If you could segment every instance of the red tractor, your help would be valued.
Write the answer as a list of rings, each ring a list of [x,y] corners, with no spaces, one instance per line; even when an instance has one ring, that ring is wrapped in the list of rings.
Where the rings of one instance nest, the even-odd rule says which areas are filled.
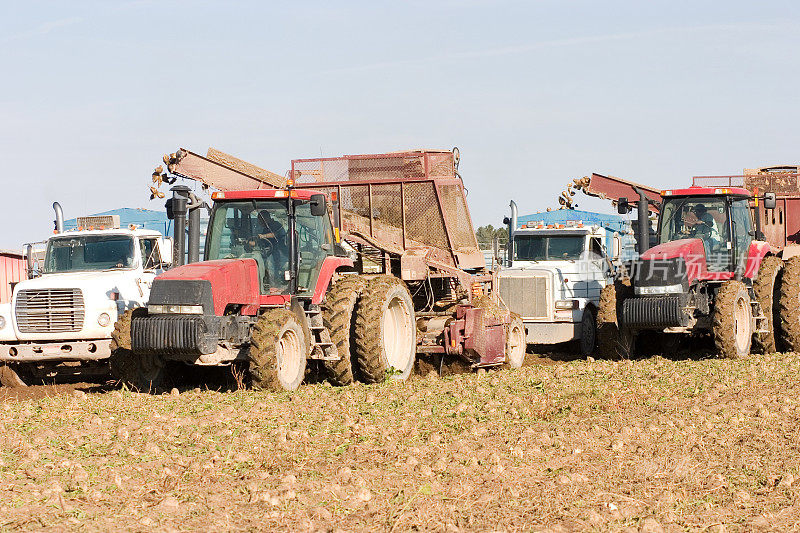
[[[746,188],[726,185],[721,187],[703,187],[695,185],[689,188],[661,191],[659,204],[651,192],[632,187],[639,193],[638,208],[640,220],[647,220],[649,208],[659,211],[655,235],[656,245],[649,249],[649,224],[639,224],[640,259],[632,265],[628,277],[606,287],[602,292],[598,322],[599,349],[607,356],[628,358],[636,348],[644,349],[646,344],[670,351],[687,335],[712,338],[718,354],[735,359],[750,353],[752,342],[761,350],[774,351],[778,326],[779,281],[784,262],[777,255],[780,250],[767,242],[762,227],[766,211],[776,207],[776,194],[754,195]],[[618,209],[622,213],[631,210],[627,199],[618,197]],[[602,188],[599,180],[595,188]]]
[[[310,360],[335,384],[409,377],[418,352],[436,358],[455,356],[472,366],[521,365],[526,350],[521,320],[506,309],[495,292],[496,274],[487,270],[475,238],[453,152],[416,152],[295,161],[287,188],[262,188],[264,171],[229,156],[211,160],[182,149],[165,159],[172,174],[216,186],[205,242],[205,260],[173,268],[154,279],[147,307],[128,311],[117,323],[112,346],[112,371],[124,384],[142,390],[159,388],[170,374],[181,374],[179,364],[215,366],[246,362],[254,388],[290,391],[301,385]],[[168,210],[176,219],[176,237],[184,234],[183,218],[189,210],[189,258],[198,257],[200,203],[185,188],[176,187]],[[176,238],[176,259],[185,256],[181,239]],[[250,190],[236,190],[244,182]]]

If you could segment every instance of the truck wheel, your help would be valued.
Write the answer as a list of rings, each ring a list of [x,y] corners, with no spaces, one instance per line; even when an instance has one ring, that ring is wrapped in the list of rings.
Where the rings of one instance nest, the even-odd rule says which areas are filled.
[[[615,281],[614,284],[609,284],[601,290],[599,310],[597,316],[597,326],[596,330],[597,340],[597,351],[601,357],[609,359],[627,359],[631,357],[635,338],[635,334],[630,328],[618,325],[618,315],[621,311],[623,300],[632,293],[630,285],[620,281]]]
[[[307,360],[308,343],[302,327],[294,314],[284,309],[274,309],[263,313],[254,326],[249,353],[249,366],[252,385],[255,390],[291,391],[298,388],[304,378]]]
[[[789,351],[800,351],[800,256],[795,256],[786,261],[780,285],[779,312],[780,325],[779,332],[781,341]]]
[[[586,307],[582,317],[580,329],[580,344],[581,354],[585,357],[591,356],[594,352],[596,346],[597,336],[597,322],[596,313],[593,307]]]
[[[783,261],[775,256],[768,256],[762,260],[757,277],[753,284],[753,289],[756,297],[766,318],[768,333],[755,334],[753,340],[755,350],[760,353],[772,353],[777,351],[776,338],[776,330],[780,330],[776,319],[780,316],[779,300],[780,296],[780,277],[783,267]]]
[[[323,306],[323,320],[330,333],[332,341],[336,347],[340,357],[339,361],[324,361],[323,366],[325,370],[326,376],[331,383],[339,386],[351,384],[354,380],[353,363],[356,357],[354,345],[351,341],[354,331],[355,322],[354,318],[355,306],[367,282],[361,275],[348,275],[336,281],[326,296]]]
[[[164,388],[166,376],[164,361],[158,355],[136,355],[131,350],[131,328],[132,318],[145,312],[144,308],[139,308],[126,311],[116,322],[110,345],[111,355],[109,361],[111,377],[132,390],[144,392],[154,392]]]
[[[505,362],[508,367],[513,368],[521,368],[524,362],[527,348],[525,329],[521,317],[515,313],[511,313],[511,320],[506,329]]]
[[[356,311],[356,324],[355,333],[358,370],[361,378],[368,383],[381,382],[390,371],[393,378],[405,380],[411,374],[416,354],[416,333],[415,314],[411,296],[405,284],[387,281],[379,277],[370,281],[365,288]]]
[[[721,356],[733,359],[744,357],[750,353],[752,339],[753,335],[751,299],[747,288],[743,283],[735,280],[729,280],[722,284],[716,295],[713,316],[713,333],[716,349]]]
[[[20,388],[27,387],[32,381],[32,377],[25,367],[20,364],[2,364],[0,367],[0,385],[11,388]]]

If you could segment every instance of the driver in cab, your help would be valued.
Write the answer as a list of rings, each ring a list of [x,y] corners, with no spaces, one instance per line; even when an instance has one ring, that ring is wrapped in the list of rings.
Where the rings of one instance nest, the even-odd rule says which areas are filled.
[[[690,211],[686,213],[683,220],[688,229],[689,235],[703,240],[707,247],[712,249],[718,247],[721,242],[721,238],[720,233],[714,218],[704,205],[700,204],[693,207]]]

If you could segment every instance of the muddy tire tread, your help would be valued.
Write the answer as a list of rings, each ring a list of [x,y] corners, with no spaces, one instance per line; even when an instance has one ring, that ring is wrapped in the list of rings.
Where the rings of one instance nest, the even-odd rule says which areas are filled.
[[[756,298],[761,305],[762,311],[767,318],[769,333],[765,334],[755,334],[753,340],[753,347],[756,352],[765,354],[777,352],[777,337],[779,338],[780,325],[774,323],[774,319],[778,313],[780,296],[775,301],[775,287],[783,268],[783,261],[775,256],[768,256],[762,260],[756,280],[753,284],[753,288]]]
[[[355,308],[363,290],[368,281],[360,275],[347,275],[335,282],[326,297],[322,307],[323,320],[330,333],[332,342],[336,347],[341,359],[337,361],[323,361],[323,366],[327,378],[333,385],[342,386],[351,384],[355,381],[354,362],[356,357],[353,339],[355,322],[354,318]]]
[[[730,359],[736,359],[740,357],[737,350],[734,336],[730,333],[737,331],[734,319],[733,308],[737,297],[743,289],[747,293],[747,288],[741,281],[729,280],[722,284],[716,295],[712,317],[712,328],[715,348],[720,356]]]

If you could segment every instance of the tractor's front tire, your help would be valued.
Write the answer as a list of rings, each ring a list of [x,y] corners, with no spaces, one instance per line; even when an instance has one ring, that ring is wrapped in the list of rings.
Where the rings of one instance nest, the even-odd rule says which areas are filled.
[[[779,311],[780,325],[779,332],[781,340],[787,350],[794,351],[800,351],[800,256],[796,256],[786,260],[780,286]]]
[[[155,392],[164,388],[166,382],[167,374],[164,361],[157,355],[137,355],[132,352],[131,341],[131,328],[132,320],[136,315],[145,313],[143,307],[125,311],[115,324],[110,345],[111,355],[109,361],[111,378],[133,390],[144,392]]]
[[[780,294],[781,276],[783,268],[783,261],[775,256],[767,256],[762,261],[753,288],[755,295],[767,320],[766,321],[768,332],[754,335],[753,343],[755,351],[762,353],[772,353],[777,351],[776,333],[780,331],[779,321],[780,313]]]
[[[505,364],[511,368],[518,368],[522,367],[525,359],[527,348],[526,334],[522,319],[517,313],[512,313],[510,322],[506,327]]]
[[[354,363],[356,356],[353,339],[355,326],[354,314],[356,305],[361,294],[367,283],[366,279],[359,275],[346,275],[335,282],[326,296],[322,309],[324,322],[330,333],[332,342],[336,346],[340,359],[336,361],[324,361],[323,366],[328,380],[334,385],[341,386],[350,384],[354,382]]]
[[[19,363],[15,364],[0,364],[0,385],[11,388],[23,388],[28,386],[33,381],[33,377],[24,364]]]
[[[713,333],[715,345],[718,353],[724,358],[737,359],[749,355],[751,348],[753,333],[752,309],[750,295],[747,288],[741,281],[729,280],[722,284],[716,295],[713,314]]]
[[[413,368],[416,355],[416,326],[413,302],[407,287],[400,281],[387,280],[382,276],[370,280],[363,292],[356,311],[356,326],[355,331],[356,349],[359,377],[369,384],[383,381],[389,372],[392,378],[404,380],[408,378]]]
[[[597,350],[600,357],[614,360],[631,358],[635,336],[631,328],[619,325],[619,315],[621,315],[624,299],[630,296],[632,292],[629,282],[616,281],[612,284],[607,285],[601,291],[599,308],[596,319],[597,323],[596,333],[597,337]]]
[[[272,309],[261,315],[253,327],[249,357],[249,365],[252,387],[257,390],[290,391],[297,389],[304,379],[308,352],[308,341],[296,316],[286,309]]]

